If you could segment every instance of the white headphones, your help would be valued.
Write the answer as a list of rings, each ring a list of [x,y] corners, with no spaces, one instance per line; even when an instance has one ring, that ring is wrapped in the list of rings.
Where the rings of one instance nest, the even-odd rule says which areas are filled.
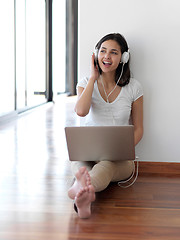
[[[129,60],[129,48],[128,51],[123,53],[121,57],[121,59],[120,63],[123,63],[124,64],[128,62]]]
[[[128,62],[129,60],[129,48],[128,51],[127,51],[122,54],[120,63],[123,63],[124,64]],[[99,51],[96,47],[94,52],[95,54],[95,61],[97,62],[98,55],[98,51]]]

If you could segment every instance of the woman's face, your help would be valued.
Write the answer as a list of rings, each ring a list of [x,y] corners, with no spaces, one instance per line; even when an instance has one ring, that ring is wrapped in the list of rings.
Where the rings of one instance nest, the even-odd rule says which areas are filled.
[[[114,40],[108,40],[104,42],[101,45],[100,50],[99,48],[98,59],[99,65],[102,70],[102,72],[106,73],[109,72],[115,72],[120,62],[122,54],[121,53],[121,49],[118,43]]]

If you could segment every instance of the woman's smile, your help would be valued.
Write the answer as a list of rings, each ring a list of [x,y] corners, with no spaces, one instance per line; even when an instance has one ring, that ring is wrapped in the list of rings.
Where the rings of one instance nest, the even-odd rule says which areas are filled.
[[[110,67],[112,64],[112,62],[108,61],[103,61],[104,66],[106,67]]]
[[[98,58],[99,65],[103,72],[111,71],[115,71],[119,64],[121,59],[121,51],[120,47],[116,41],[112,40],[108,40],[108,41],[103,42],[99,51]]]

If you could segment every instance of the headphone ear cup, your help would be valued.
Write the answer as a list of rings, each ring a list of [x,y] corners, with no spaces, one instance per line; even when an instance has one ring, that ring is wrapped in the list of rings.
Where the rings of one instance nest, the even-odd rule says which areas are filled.
[[[129,61],[129,52],[124,52],[121,57],[121,62],[125,64],[126,63]]]
[[[94,63],[95,67],[98,63],[98,51],[100,51],[96,48],[95,47],[94,56],[95,56]]]
[[[100,51],[96,48],[94,52],[95,56],[95,60],[97,63],[98,57],[98,51]]]

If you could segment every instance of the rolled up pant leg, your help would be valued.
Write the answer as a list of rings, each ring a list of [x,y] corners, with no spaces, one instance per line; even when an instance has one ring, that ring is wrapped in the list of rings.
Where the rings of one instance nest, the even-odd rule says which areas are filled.
[[[96,192],[102,191],[103,190],[108,186],[110,182],[114,182],[126,179],[132,174],[134,167],[134,165],[132,161],[101,161],[96,164],[93,167],[89,172],[91,178],[91,182],[94,187]]]

